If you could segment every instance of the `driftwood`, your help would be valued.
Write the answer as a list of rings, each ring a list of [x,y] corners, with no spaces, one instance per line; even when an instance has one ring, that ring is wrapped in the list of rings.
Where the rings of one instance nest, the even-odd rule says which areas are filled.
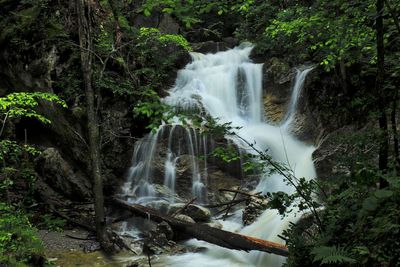
[[[158,222],[164,221],[170,224],[174,231],[187,237],[195,238],[201,240],[227,248],[246,251],[255,250],[262,251],[282,256],[288,256],[288,250],[286,246],[272,242],[227,231],[200,224],[186,222],[172,217],[160,214],[157,210],[137,204],[130,204],[122,200],[113,198],[112,201],[121,208],[128,210],[137,215]]]

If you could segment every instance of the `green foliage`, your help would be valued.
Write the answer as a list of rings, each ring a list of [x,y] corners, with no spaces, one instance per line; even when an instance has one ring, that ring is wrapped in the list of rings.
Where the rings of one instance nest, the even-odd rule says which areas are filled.
[[[170,106],[166,105],[157,98],[153,101],[139,102],[133,109],[135,116],[140,117],[145,117],[150,123],[145,127],[154,131],[158,129],[162,122],[168,122],[173,116],[172,110]]]
[[[322,265],[329,264],[343,264],[350,265],[356,262],[355,260],[348,256],[350,254],[344,248],[332,246],[333,247],[321,246],[319,247],[315,247],[311,252],[314,256],[314,261],[317,262],[321,262]]]
[[[293,225],[285,234],[289,247],[290,256],[286,266],[319,266],[323,265],[334,266],[381,266],[386,263],[392,266],[399,261],[400,227],[398,216],[400,193],[400,184],[397,176],[390,174],[384,175],[367,166],[362,167],[361,163],[356,165],[351,177],[339,177],[333,182],[322,184],[294,176],[289,167],[273,161],[266,152],[259,151],[251,144],[243,140],[257,156],[257,161],[261,161],[265,168],[269,168],[285,177],[287,183],[296,188],[293,194],[278,192],[268,194],[268,207],[276,209],[283,215],[296,209],[310,214],[297,225]],[[208,124],[211,119],[196,115],[189,119],[191,127],[195,127],[203,133],[213,132],[210,125],[219,123],[215,122]],[[239,159],[234,147],[226,148],[218,148],[212,153],[227,162]],[[233,135],[240,139],[229,123],[219,127],[218,131],[222,136]],[[391,184],[388,188],[377,189],[376,185],[381,176]],[[325,193],[324,188],[330,188],[330,194]],[[320,210],[321,203],[322,200],[325,208]],[[320,200],[316,199],[317,193],[321,196]]]
[[[43,257],[44,252],[44,248],[40,240],[37,236],[36,229],[32,227],[26,215],[12,206],[11,205],[0,202],[0,265],[9,266],[31,266],[35,258]]]
[[[43,250],[43,245],[36,235],[36,231],[31,225],[26,215],[22,212],[9,204],[0,202],[0,265],[11,266],[31,266],[39,262],[44,262]],[[2,166],[0,169],[0,199],[6,199],[9,201],[14,201],[14,204],[31,204],[36,176],[32,163],[31,158],[37,156],[40,152],[35,148],[28,145],[22,145],[13,140],[5,139],[0,140],[0,161]],[[1,135],[6,124],[9,119],[17,119],[26,117],[36,119],[43,123],[51,123],[48,119],[42,115],[36,112],[35,108],[39,105],[40,101],[49,101],[60,105],[66,108],[66,103],[54,94],[37,92],[31,93],[20,92],[18,93],[12,93],[0,98],[0,115],[2,119]],[[10,199],[10,190],[20,190],[22,186],[24,192],[19,192],[21,196],[16,196]]]
[[[189,43],[182,35],[170,34],[163,34],[156,28],[151,28],[141,27],[139,33],[140,37],[149,38],[153,38],[157,39],[160,43],[164,44],[173,43],[179,45],[187,51],[192,51],[192,49]]]
[[[26,183],[30,193],[33,193],[34,184],[36,180],[36,174],[33,169],[29,161],[30,158],[35,157],[41,153],[35,148],[31,146],[27,145],[19,145],[17,142],[5,139],[0,141],[0,162],[2,163],[2,167],[0,169],[0,198],[4,196],[13,186],[16,180],[20,179]],[[26,195],[23,200],[27,200],[31,196]]]
[[[60,22],[62,11],[60,7],[54,9],[50,4],[51,1],[45,0],[32,1],[28,0],[22,1],[5,0],[1,2],[2,7],[0,13],[0,26],[3,30],[0,34],[0,43],[10,51],[12,51],[13,58],[29,64],[36,56],[46,54],[46,45],[50,46],[54,44],[59,40],[65,40],[68,36],[63,25]]]
[[[121,97],[130,102],[144,102],[152,100],[150,95],[165,89],[165,80],[167,80],[170,73],[176,68],[175,64],[178,58],[192,49],[186,39],[182,35],[166,34],[162,34],[158,28],[149,28],[143,27],[139,29],[128,20],[129,13],[125,14],[126,10],[118,10],[119,16],[118,20],[120,24],[123,22],[119,32],[115,32],[115,19],[113,16],[102,22],[96,32],[95,37],[95,64],[93,68],[94,81],[95,87],[105,94],[111,92],[114,96]],[[122,36],[120,41],[116,41],[116,35]]]
[[[227,145],[226,147],[219,147],[215,148],[212,152],[212,156],[216,158],[218,158],[228,163],[234,161],[240,160],[240,155],[238,152],[236,147],[231,145]]]
[[[38,222],[38,227],[40,227],[49,230],[49,231],[62,232],[64,227],[66,224],[66,220],[53,216],[55,215],[49,214],[45,214],[40,218],[41,220],[42,221]]]
[[[284,10],[276,15],[277,16],[266,29],[266,36],[282,44],[289,41],[288,45],[292,45],[298,47],[306,48],[308,53],[324,67],[328,71],[335,66],[338,62],[343,61],[349,66],[363,58],[369,58],[370,63],[375,61],[375,47],[374,38],[375,34],[374,29],[369,26],[369,19],[368,15],[373,11],[374,5],[355,5],[350,3],[339,1],[328,2],[324,1],[315,1],[311,7],[295,6]],[[332,13],[332,8],[337,9]]]
[[[50,121],[42,115],[38,113],[33,109],[39,105],[39,100],[45,100],[59,104],[63,107],[67,107],[66,103],[62,100],[56,95],[51,93],[35,92],[33,93],[19,92],[17,93],[12,93],[0,98],[0,115],[4,116],[3,122],[5,122],[7,118],[16,118],[25,117],[34,118],[38,120],[43,123],[50,123]]]
[[[30,159],[38,155],[39,151],[34,147],[26,144],[22,145],[13,140],[5,139],[0,140],[0,160],[2,167],[0,170],[0,197],[4,197],[13,186],[16,181],[20,180],[28,186],[29,193],[33,193],[33,186],[36,179],[36,175],[33,169]],[[0,116],[2,116],[2,126],[0,130],[0,136],[1,136],[8,119],[15,119],[25,117],[34,118],[43,123],[51,123],[48,119],[42,115],[36,112],[35,107],[39,106],[39,101],[42,100],[50,101],[66,107],[66,103],[53,94],[37,92],[33,93],[22,93],[12,93],[0,98]],[[24,201],[28,201],[30,196],[26,195],[23,199]]]
[[[228,13],[237,14],[249,12],[251,6],[255,4],[255,0],[238,0],[232,1],[224,0],[220,1],[194,0],[181,1],[175,0],[146,0],[140,9],[146,16],[150,16],[154,10],[160,10],[164,13],[170,14],[177,18],[186,28],[190,28],[195,25],[203,22],[202,15],[209,14],[222,15]]]
[[[17,142],[5,139],[0,141],[0,161],[12,162],[15,163],[20,160],[22,156],[26,153],[28,155],[32,156],[36,156],[41,153],[34,147],[27,145],[20,146]]]
[[[400,251],[400,224],[398,220],[398,211],[400,207],[400,186],[397,175],[390,174],[384,175],[370,169],[354,172],[352,177],[339,180],[335,179],[335,183],[329,182],[328,186],[332,191],[326,198],[324,202],[324,209],[319,211],[323,231],[315,232],[313,223],[302,222],[298,225],[291,228],[287,233],[290,256],[287,266],[303,266],[302,263],[308,262],[310,266],[321,266],[318,264],[329,264],[329,266],[380,266],[384,265],[391,266],[398,266]],[[389,182],[389,187],[382,189],[377,189],[375,185],[382,177]]]
[[[75,67],[77,68],[72,68],[64,70],[63,74],[53,83],[54,90],[57,90],[59,96],[66,101],[70,107],[71,107],[75,101],[84,98],[84,93],[82,89],[82,82],[79,68]],[[74,55],[70,57],[69,62],[72,65],[77,64],[78,58]]]

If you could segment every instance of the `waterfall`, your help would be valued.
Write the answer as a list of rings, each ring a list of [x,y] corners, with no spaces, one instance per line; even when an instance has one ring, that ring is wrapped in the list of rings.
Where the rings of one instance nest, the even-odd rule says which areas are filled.
[[[298,99],[306,77],[310,70],[298,71],[294,85],[288,110],[280,126],[268,124],[264,117],[262,105],[262,64],[253,64],[249,58],[252,47],[245,46],[214,54],[192,53],[192,62],[179,71],[175,87],[169,91],[169,95],[163,100],[166,104],[188,110],[197,110],[205,112],[223,123],[228,122],[239,128],[236,132],[245,142],[239,138],[230,136],[229,141],[251,153],[247,143],[253,144],[254,148],[269,154],[274,160],[288,165],[296,176],[312,180],[316,175],[311,155],[315,148],[298,141],[288,130],[295,117]],[[177,177],[178,162],[184,154],[189,155],[192,181],[191,194],[206,203],[207,161],[200,165],[199,156],[207,157],[207,152],[212,150],[213,141],[204,136],[200,136],[190,127],[183,130],[178,124],[172,125],[162,125],[156,133],[152,133],[146,138],[136,144],[133,161],[128,180],[121,191],[126,196],[135,196],[137,201],[142,198],[150,198],[156,196],[152,175],[155,164],[152,162],[157,153],[157,143],[165,139],[168,148],[164,156],[164,183],[174,194]],[[187,253],[180,256],[172,256],[153,266],[185,266],[189,264],[193,267],[234,266],[281,266],[285,259],[282,257],[261,252],[253,252],[249,253],[233,251],[215,246],[204,242],[192,240],[191,244],[211,248],[205,253]],[[295,211],[283,219],[275,210],[267,210],[252,224],[243,228],[241,221],[241,210],[228,221],[221,221],[225,229],[276,242],[283,243],[278,237],[290,222],[296,222],[297,218]],[[291,194],[295,189],[287,184],[280,174],[266,172],[260,179],[255,191],[268,192],[283,191]]]
[[[295,118],[295,116],[297,108],[297,104],[302,91],[307,74],[313,69],[311,68],[307,68],[303,70],[302,71],[298,70],[295,78],[295,82],[293,87],[289,105],[285,115],[281,123],[281,127],[286,129],[287,130],[292,124]]]

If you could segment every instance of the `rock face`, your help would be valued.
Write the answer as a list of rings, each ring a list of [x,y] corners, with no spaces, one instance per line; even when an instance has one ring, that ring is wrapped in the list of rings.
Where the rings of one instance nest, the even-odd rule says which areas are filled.
[[[358,160],[362,159],[364,162],[368,162],[372,165],[377,165],[377,157],[379,146],[374,140],[378,130],[371,122],[360,129],[354,126],[348,126],[342,127],[330,133],[322,139],[316,150],[314,151],[313,156],[317,172],[317,176],[321,179],[334,179],[337,177],[350,176],[350,174],[357,170]]]
[[[58,150],[54,148],[47,148],[42,154],[37,163],[38,172],[42,178],[44,182],[50,185],[54,191],[58,192],[72,200],[84,200],[88,199],[91,195],[91,185],[89,184],[87,179],[82,172],[74,170],[73,166],[72,166],[63,158]]]
[[[295,76],[295,70],[291,68],[288,64],[276,58],[272,58],[264,63],[263,74],[263,86],[264,96],[263,100],[264,108],[266,119],[270,121],[275,123],[279,123],[283,119],[291,93],[292,82]]]
[[[263,84],[263,88],[264,92],[263,97],[264,111],[267,120],[274,123],[279,124],[283,119],[288,107],[292,92],[297,70],[278,58],[272,58],[264,63]],[[307,76],[304,85],[297,107],[297,111],[290,131],[301,140],[310,143],[315,143],[320,132],[319,124],[317,119],[318,115],[315,117],[309,104],[307,89],[314,77],[313,70]],[[299,69],[303,68],[301,65]]]
[[[272,122],[276,123],[280,122],[283,118],[285,111],[286,102],[282,102],[282,99],[280,99],[272,93],[265,93],[263,97],[263,102],[265,115],[268,120]]]

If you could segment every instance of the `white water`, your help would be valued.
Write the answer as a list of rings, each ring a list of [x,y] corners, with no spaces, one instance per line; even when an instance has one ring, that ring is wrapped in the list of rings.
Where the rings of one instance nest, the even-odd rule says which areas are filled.
[[[293,88],[291,97],[288,109],[287,110],[285,116],[282,121],[281,126],[283,128],[287,131],[292,124],[295,118],[297,108],[297,104],[306,78],[308,73],[313,69],[309,68],[302,71],[298,70],[296,75],[294,87]]]
[[[296,176],[311,179],[315,178],[315,171],[311,156],[314,147],[303,144],[290,134],[289,130],[295,116],[297,103],[307,74],[310,70],[299,71],[294,84],[292,96],[287,113],[280,126],[268,124],[264,118],[262,103],[262,64],[254,64],[250,62],[249,57],[252,47],[244,47],[214,54],[193,54],[193,62],[189,64],[179,72],[175,87],[170,90],[170,95],[164,99],[165,103],[187,109],[197,109],[205,111],[222,122],[231,122],[233,126],[243,127],[235,132],[260,151],[268,151],[274,160],[287,164],[293,171]],[[168,257],[167,262],[163,261],[159,266],[182,266],[201,267],[224,266],[266,266],[272,267],[281,266],[285,258],[260,252],[253,252],[249,253],[233,251],[198,241],[189,241],[193,244],[210,248],[206,253],[190,253],[179,256]],[[176,140],[174,126],[168,130],[168,151],[164,167],[165,171],[164,184],[174,191],[176,180],[176,161],[184,150],[192,156],[191,164],[192,172],[192,195],[200,198],[204,202],[206,184],[207,166],[199,166],[196,155],[207,155],[208,142],[205,137],[197,136],[196,131],[188,127],[184,144]],[[152,162],[156,149],[158,140],[164,133],[165,126],[161,126],[157,133],[150,134],[148,138],[136,145],[133,165],[130,177],[124,188],[124,193],[142,198],[153,197],[155,193],[152,184]],[[249,226],[242,228],[240,213],[229,221],[221,222],[225,229],[268,240],[283,243],[278,237],[291,221],[296,222],[295,212],[283,219],[273,210],[266,210],[257,221]],[[290,193],[295,189],[286,184],[282,176],[275,175],[262,177],[255,191],[270,192],[282,191]],[[233,137],[229,138],[240,147],[249,149],[245,142]]]

